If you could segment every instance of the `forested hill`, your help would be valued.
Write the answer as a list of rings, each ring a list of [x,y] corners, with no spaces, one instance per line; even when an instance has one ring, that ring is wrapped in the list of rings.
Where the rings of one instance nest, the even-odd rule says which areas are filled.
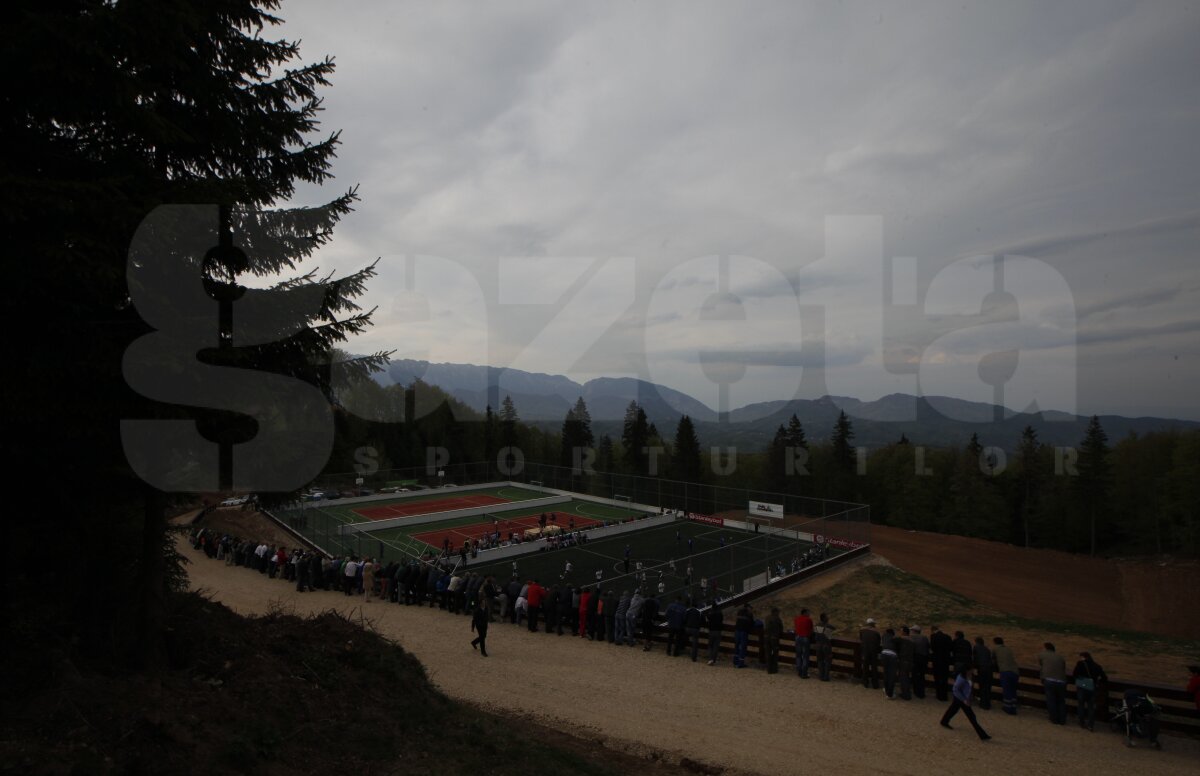
[[[581,384],[563,376],[466,364],[441,363],[413,360],[396,360],[379,377],[380,382],[410,385],[417,380],[437,387],[482,415],[489,404],[496,412],[506,396],[511,398],[522,420],[548,431],[557,431],[577,398],[584,398],[596,431],[618,437],[629,402],[636,401],[660,430],[674,428],[682,415],[688,415],[707,444],[733,446],[748,452],[766,450],[778,427],[795,415],[815,442],[827,439],[841,410],[854,421],[856,445],[879,448],[903,437],[916,444],[938,447],[964,446],[974,433],[987,444],[1015,451],[1024,427],[1033,426],[1044,444],[1063,446],[1076,444],[1085,432],[1090,417],[1061,412],[1020,413],[993,405],[945,397],[918,397],[895,393],[870,402],[848,397],[782,400],[750,404],[732,411],[720,421],[715,411],[689,395],[661,385],[631,378],[597,378]],[[1164,418],[1103,415],[1099,419],[1112,440],[1159,431],[1198,429],[1199,422]]]

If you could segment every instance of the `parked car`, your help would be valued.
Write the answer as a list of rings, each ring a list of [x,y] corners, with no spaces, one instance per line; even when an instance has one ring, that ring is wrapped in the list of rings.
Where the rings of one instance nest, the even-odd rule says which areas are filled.
[[[249,496],[241,496],[239,497],[232,497],[225,499],[220,502],[220,506],[225,507],[245,505],[249,500]]]

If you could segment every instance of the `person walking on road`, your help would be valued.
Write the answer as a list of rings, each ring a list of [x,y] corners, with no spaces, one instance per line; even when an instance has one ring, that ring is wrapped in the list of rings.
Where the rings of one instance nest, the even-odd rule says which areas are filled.
[[[971,702],[973,689],[972,682],[972,670],[969,663],[956,678],[952,691],[952,701],[941,719],[940,724],[943,728],[951,729],[950,721],[961,709],[967,718],[981,741],[988,741],[991,737],[979,724],[975,714],[971,707]]]
[[[478,649],[483,657],[487,657],[486,644],[486,640],[489,622],[489,616],[488,612],[484,607],[481,600],[477,605],[473,613],[471,627],[472,632],[477,633],[476,638],[471,641],[471,645],[473,649]]]

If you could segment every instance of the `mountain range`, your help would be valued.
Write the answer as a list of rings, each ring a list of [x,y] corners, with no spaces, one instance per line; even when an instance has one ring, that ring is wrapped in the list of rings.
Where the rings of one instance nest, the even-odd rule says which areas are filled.
[[[811,442],[827,439],[841,410],[853,420],[855,444],[875,447],[895,442],[903,435],[913,443],[932,446],[963,445],[976,432],[983,444],[1014,450],[1025,426],[1034,426],[1042,443],[1067,446],[1079,444],[1090,418],[1057,411],[1022,413],[994,405],[946,397],[918,397],[895,393],[873,401],[827,396],[816,399],[793,399],[754,403],[731,411],[725,418],[698,400],[680,391],[634,378],[596,378],[581,384],[561,375],[550,375],[505,368],[402,359],[393,361],[379,381],[408,385],[417,379],[438,387],[481,413],[489,405],[497,411],[505,396],[510,396],[522,420],[535,426],[559,429],[567,412],[581,396],[588,407],[595,433],[619,437],[623,418],[630,401],[637,401],[665,439],[670,439],[682,414],[690,416],[704,445],[735,446],[748,452],[765,449],[780,424],[785,425],[795,413]],[[1200,422],[1164,418],[1103,415],[1099,420],[1113,442],[1131,433],[1142,434],[1155,431],[1200,429]]]

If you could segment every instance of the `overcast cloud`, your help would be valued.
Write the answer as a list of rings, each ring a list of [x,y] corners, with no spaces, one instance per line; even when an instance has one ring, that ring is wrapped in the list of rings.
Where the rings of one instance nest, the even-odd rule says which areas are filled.
[[[831,393],[869,400],[894,391],[991,399],[977,365],[989,352],[1020,351],[1005,403],[1087,413],[1160,414],[1200,419],[1200,152],[1200,6],[1195,3],[734,3],[488,4],[363,2],[340,4],[285,0],[280,13],[308,61],[330,53],[338,63],[322,122],[343,132],[334,185],[299,192],[297,203],[317,204],[356,182],[363,200],[318,259],[323,268],[347,271],[384,256],[366,303],[379,306],[375,326],[353,350],[396,349],[399,356],[519,367],[585,379],[599,375],[644,377],[690,394],[713,406]],[[997,253],[1029,257],[995,266]]]

